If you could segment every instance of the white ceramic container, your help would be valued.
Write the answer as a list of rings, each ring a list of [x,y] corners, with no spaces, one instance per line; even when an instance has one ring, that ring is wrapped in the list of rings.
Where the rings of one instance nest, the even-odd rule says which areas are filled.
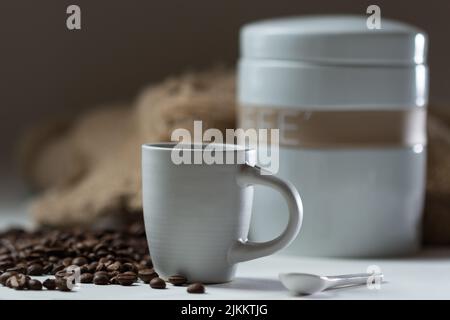
[[[386,19],[382,19],[382,30],[369,30],[366,25],[366,17],[350,16],[311,16],[262,21],[244,26],[241,32],[241,58],[239,62],[239,121],[244,128],[262,128],[262,123],[249,118],[249,112],[258,115],[260,119],[269,114],[281,115],[298,113],[295,140],[281,138],[279,175],[290,180],[300,191],[304,201],[305,213],[303,233],[285,252],[294,255],[349,256],[356,257],[410,254],[419,248],[421,239],[421,219],[424,195],[426,152],[425,118],[428,95],[428,69],[426,63],[427,36],[424,32],[410,25]],[[279,233],[287,221],[281,197],[262,188],[256,188],[252,240],[265,240]],[[269,123],[270,128],[281,128],[281,137],[287,125],[281,121]]]

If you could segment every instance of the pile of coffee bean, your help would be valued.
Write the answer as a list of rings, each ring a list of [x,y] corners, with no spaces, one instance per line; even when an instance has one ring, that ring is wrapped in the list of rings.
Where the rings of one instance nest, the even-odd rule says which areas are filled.
[[[33,231],[28,231],[21,229],[11,229],[0,233],[0,284],[16,290],[40,290],[44,288],[48,290],[71,291],[77,281],[84,283],[92,283],[96,285],[115,285],[130,286],[140,280],[155,289],[166,289],[166,284],[154,270],[147,244],[143,223],[134,223],[120,230],[88,230],[79,228],[63,229],[49,229],[45,228]],[[176,287],[187,284],[187,279],[181,275],[174,275],[167,280]],[[205,289],[202,284],[197,283],[187,287],[188,293],[204,293]],[[42,283],[31,276],[53,275]]]

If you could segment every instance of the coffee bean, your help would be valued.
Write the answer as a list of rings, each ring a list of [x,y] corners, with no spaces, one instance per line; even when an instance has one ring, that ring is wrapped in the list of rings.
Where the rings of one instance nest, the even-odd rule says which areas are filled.
[[[205,288],[203,284],[201,283],[192,283],[194,284],[190,284],[187,288],[187,291],[188,293],[199,294],[205,293]]]
[[[12,276],[15,275],[19,274],[18,273],[14,271],[9,271],[11,272],[6,272],[1,275],[0,276],[0,284],[4,285],[5,287],[7,279]]]
[[[67,267],[71,265],[72,263],[72,258],[68,257],[69,258],[66,258],[62,260],[62,265],[63,263],[64,267]]]
[[[26,266],[22,265],[17,265],[17,266],[9,268],[5,271],[10,272],[16,272],[21,274],[25,274],[27,273],[27,269]]]
[[[52,263],[48,263],[44,265],[43,270],[43,274],[50,274],[53,269],[53,265]]]
[[[148,283],[154,278],[158,277],[158,274],[153,270],[155,269],[146,268],[148,269],[143,269],[139,270],[138,275],[138,276],[144,283]]]
[[[49,262],[54,263],[58,262],[59,260],[59,258],[55,256],[50,256],[48,259]]]
[[[90,273],[89,270],[88,266],[86,263],[84,266],[83,264],[80,268],[80,273],[82,274],[86,273]]]
[[[150,281],[150,287],[154,289],[164,289],[166,288],[166,284],[164,280],[158,277],[154,278]]]
[[[10,261],[12,260],[12,256],[9,254],[3,254],[1,255],[0,256],[0,261]]]
[[[176,286],[179,286],[184,285],[187,281],[187,280],[184,276],[180,275],[173,275],[168,278],[168,282]]]
[[[49,279],[51,278],[47,279],[43,282],[43,285],[46,289],[51,290],[55,290],[56,288],[56,283],[55,279]]]
[[[135,265],[135,264],[127,262],[128,263],[123,263],[121,267],[120,271],[123,272],[131,271],[135,273],[138,273],[138,269]]]
[[[94,275],[91,273],[84,273],[82,274],[81,274],[80,278],[80,282],[83,283],[92,283],[93,281]]]
[[[99,263],[97,266],[95,271],[97,272],[100,271],[106,271],[106,267],[104,263]]]
[[[109,275],[107,271],[98,271],[94,273],[94,276],[98,276],[96,275],[101,276],[99,275],[103,276],[104,275],[109,277]]]
[[[109,281],[110,283],[110,284],[114,285],[118,285],[119,283],[117,280],[117,276],[113,276],[115,277],[111,277]]]
[[[31,264],[27,269],[27,274],[30,275],[35,276],[39,276],[43,274],[44,272],[43,268],[41,264],[33,263],[35,264]]]
[[[107,259],[110,261],[114,261],[115,260],[115,256],[111,254],[109,254],[106,256],[106,260]]]
[[[108,265],[107,266],[107,271],[119,271],[121,269],[122,265],[121,263],[117,261],[117,262],[112,263]]]
[[[93,280],[94,284],[99,285],[105,285],[109,284],[109,278],[107,274],[104,274],[97,272],[94,276]]]
[[[57,264],[53,266],[53,270],[52,270],[51,274],[55,275],[58,272],[64,269],[66,267],[62,264]]]
[[[141,264],[145,265],[148,268],[153,268],[153,264],[151,259],[152,258],[148,257],[147,258],[141,261]]]
[[[29,290],[42,290],[42,283],[38,280],[32,279],[28,281],[28,285],[27,286]]]
[[[56,284],[56,288],[60,291],[71,291],[72,289],[72,285],[71,287],[70,280],[66,277],[62,278],[56,278],[55,282]]]
[[[132,272],[124,272],[126,273],[122,273],[116,276],[116,280],[120,285],[125,286],[129,286],[133,284],[136,280],[136,274],[135,274]]]
[[[27,279],[25,275],[21,274],[17,274],[12,276],[7,279],[6,284],[7,287],[17,290],[22,290],[26,288],[27,284]]]
[[[14,266],[14,264],[11,260],[7,260],[5,261],[1,261],[0,264],[0,270],[5,270]]]
[[[88,271],[89,273],[93,273],[95,272],[98,265],[98,262],[93,262],[89,264],[88,267]]]
[[[106,257],[108,255],[108,251],[106,250],[98,250],[100,251],[96,251],[95,254],[97,258]]]
[[[51,256],[55,256],[59,257],[64,256],[65,252],[65,249],[61,247],[54,247],[52,248],[47,248],[45,251],[46,255]]]
[[[72,264],[79,266],[82,266],[88,263],[88,260],[84,257],[78,257],[74,259],[73,258]]]

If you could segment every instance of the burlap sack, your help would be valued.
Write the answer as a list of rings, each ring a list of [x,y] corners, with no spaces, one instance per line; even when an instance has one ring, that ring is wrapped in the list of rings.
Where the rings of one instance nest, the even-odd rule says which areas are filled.
[[[38,134],[34,129],[24,140],[21,150],[23,167],[30,185],[42,191],[32,203],[31,212],[38,223],[53,225],[91,224],[106,216],[119,217],[141,211],[140,144],[150,142],[169,141],[172,130],[178,128],[191,129],[193,120],[203,120],[204,129],[211,127],[223,129],[235,127],[235,99],[233,73],[221,68],[198,73],[188,73],[169,79],[158,85],[151,86],[142,92],[135,103],[131,105],[105,107],[83,114],[63,130],[37,130],[41,132],[53,131],[56,135],[46,134]]]

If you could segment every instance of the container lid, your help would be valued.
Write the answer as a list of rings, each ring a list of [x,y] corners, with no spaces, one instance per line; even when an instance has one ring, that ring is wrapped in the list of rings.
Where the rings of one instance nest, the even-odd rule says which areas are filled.
[[[427,37],[425,32],[411,25],[393,20],[381,18],[381,29],[368,29],[367,24],[368,16],[340,15],[331,15],[327,16],[307,16],[268,20],[246,24],[241,31],[241,56],[245,58],[263,59],[292,60],[316,63],[325,63],[365,65],[410,65],[426,63]]]

